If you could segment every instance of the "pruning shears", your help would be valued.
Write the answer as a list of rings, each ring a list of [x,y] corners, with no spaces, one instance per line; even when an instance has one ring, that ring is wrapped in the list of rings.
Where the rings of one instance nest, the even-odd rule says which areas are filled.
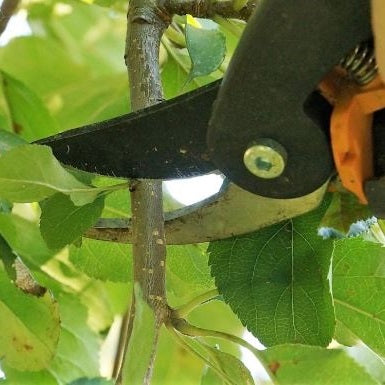
[[[380,135],[381,120],[372,126],[373,113],[385,108],[385,88],[377,76],[370,42],[371,36],[369,0],[342,0],[338,1],[316,0],[260,0],[250,19],[223,79],[152,107],[102,122],[74,129],[39,141],[51,147],[56,157],[63,163],[85,171],[122,178],[164,179],[184,178],[219,171],[226,177],[226,182],[219,193],[203,202],[166,214],[166,239],[169,244],[203,242],[251,232],[268,225],[306,212],[316,207],[322,199],[329,179],[337,170],[345,187],[357,195],[363,203],[374,203],[373,208],[385,207],[385,201],[377,198],[385,182],[373,179],[376,173],[385,174],[385,156],[378,155],[382,148],[373,151],[372,130]],[[130,242],[130,222],[124,219],[101,219],[87,235],[101,239]]]

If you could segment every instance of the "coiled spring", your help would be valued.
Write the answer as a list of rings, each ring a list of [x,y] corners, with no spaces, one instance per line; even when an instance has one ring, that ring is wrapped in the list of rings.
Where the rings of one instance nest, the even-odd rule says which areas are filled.
[[[368,84],[372,80],[373,80],[377,73],[377,65],[375,57],[374,49],[372,41],[368,41],[360,44],[356,46],[354,50],[341,60],[340,64],[347,72],[350,78],[352,78],[357,84],[362,85]]]

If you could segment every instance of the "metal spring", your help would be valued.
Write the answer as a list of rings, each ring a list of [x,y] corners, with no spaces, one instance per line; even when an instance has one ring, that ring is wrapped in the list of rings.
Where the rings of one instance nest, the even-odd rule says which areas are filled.
[[[377,65],[374,52],[373,43],[370,41],[359,44],[356,46],[354,50],[341,60],[340,64],[347,72],[350,78],[352,78],[357,84],[362,85],[368,84],[372,80],[373,80],[377,73]]]

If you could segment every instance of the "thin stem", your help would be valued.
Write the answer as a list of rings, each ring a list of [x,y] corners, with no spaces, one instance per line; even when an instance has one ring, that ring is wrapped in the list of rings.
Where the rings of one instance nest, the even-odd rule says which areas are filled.
[[[154,313],[155,322],[151,356],[146,364],[147,370],[143,379],[143,385],[149,384],[151,380],[160,327],[168,316],[169,310],[166,300],[165,285],[165,259],[166,255],[162,192],[162,180],[140,180],[131,186],[130,190],[131,196],[133,252],[133,277],[134,283],[138,283],[143,297]],[[128,15],[125,57],[129,80],[132,112],[162,102],[163,96],[159,68],[159,50],[161,37],[172,19],[161,6],[160,1],[148,0],[130,0]],[[117,380],[117,384],[130,384],[129,373],[125,373],[126,361],[131,359],[126,354],[128,343],[135,320],[135,293],[133,293],[130,315],[127,319],[128,325],[124,325],[127,331],[121,336],[126,339],[125,348],[121,354],[116,357],[116,363],[123,362]],[[139,327],[146,327],[138,322]]]
[[[226,340],[234,343],[244,347],[254,354],[254,355],[261,364],[269,376],[273,384],[277,384],[274,374],[272,373],[268,364],[263,356],[259,350],[249,343],[241,338],[237,336],[224,332],[217,331],[213,330],[200,328],[192,325],[188,323],[184,320],[180,319],[181,320],[174,320],[173,325],[175,329],[182,333],[191,337],[214,337]]]
[[[237,2],[233,0],[221,0],[217,1],[209,0],[165,0],[165,8],[171,13],[181,15],[191,14],[192,16],[204,18],[211,18],[215,15],[219,15],[224,17],[244,20],[248,20],[257,4],[259,0],[252,0],[248,1],[238,10],[235,4]]]
[[[3,1],[0,8],[0,35],[4,32],[7,26],[10,19],[18,7],[19,6],[20,0],[3,0]]]
[[[173,311],[173,316],[176,318],[183,318],[186,316],[193,310],[197,307],[204,303],[209,301],[218,296],[219,294],[217,289],[213,289],[198,296],[192,299],[192,300],[185,304],[177,308]]]

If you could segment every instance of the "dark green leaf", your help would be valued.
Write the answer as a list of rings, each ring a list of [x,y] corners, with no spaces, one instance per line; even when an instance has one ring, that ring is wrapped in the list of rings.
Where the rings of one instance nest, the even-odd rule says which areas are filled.
[[[4,270],[0,269],[0,306],[1,310],[0,323],[0,353],[7,365],[20,370],[38,370],[47,367],[54,355],[58,340],[60,327],[58,309],[51,296],[47,294],[43,297],[38,298],[34,296],[25,294],[11,283]]]
[[[195,27],[188,23],[187,22],[185,32],[187,48],[191,59],[192,65],[189,75],[190,80],[196,77],[207,75],[219,68],[225,56],[226,51],[225,36],[218,29],[208,29]]]
[[[121,244],[112,242],[84,239],[80,248],[73,246],[70,247],[70,260],[76,267],[89,276],[97,279],[115,281],[126,282],[131,280],[131,249],[129,245]]]
[[[333,257],[333,295],[337,319],[356,336],[372,349],[381,355],[385,357],[385,321],[384,304],[385,282],[385,248],[379,244],[365,241],[360,238],[349,238],[336,241]]]
[[[361,367],[342,350],[332,349],[326,349],[315,347],[292,345],[284,345],[273,347],[261,352],[266,359],[267,363],[275,377],[274,384],[281,385],[303,385],[307,384],[318,385],[378,385],[378,382],[375,380]]]
[[[323,241],[317,234],[317,227],[328,205],[327,200],[318,209],[296,218],[274,225],[244,236],[211,243],[209,247],[211,270],[220,293],[245,325],[264,345],[268,346],[291,342],[327,346],[334,333],[334,314],[329,284],[327,277],[333,246],[332,241]]]
[[[81,206],[75,206],[68,196],[60,193],[58,193],[41,202],[42,214],[41,212],[40,227],[41,233],[48,246],[53,249],[59,249],[79,238],[85,231],[93,225],[100,216],[104,206],[104,197],[97,198],[94,202]]]
[[[59,127],[57,123],[53,118],[46,107],[36,94],[23,83],[8,75],[3,72],[4,85],[4,89],[8,102],[12,117],[14,130],[16,132],[22,137],[28,141],[34,141],[51,135],[59,132]]]

